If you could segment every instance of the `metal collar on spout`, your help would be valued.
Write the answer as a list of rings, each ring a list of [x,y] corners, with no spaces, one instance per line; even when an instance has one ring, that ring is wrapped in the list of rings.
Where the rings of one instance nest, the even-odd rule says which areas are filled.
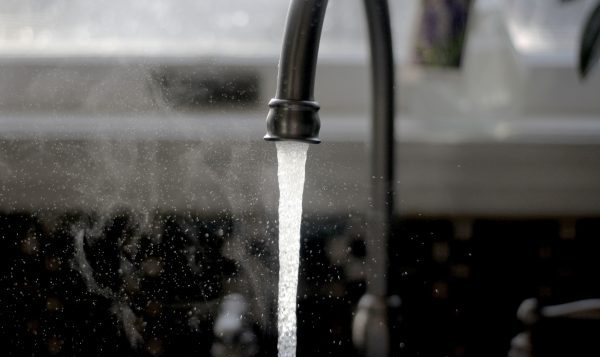
[[[317,144],[321,142],[319,138],[320,120],[318,114],[320,107],[318,103],[313,101],[303,101],[279,99],[275,98],[269,102],[270,110],[267,119],[267,133],[263,139],[270,141],[291,140]]]

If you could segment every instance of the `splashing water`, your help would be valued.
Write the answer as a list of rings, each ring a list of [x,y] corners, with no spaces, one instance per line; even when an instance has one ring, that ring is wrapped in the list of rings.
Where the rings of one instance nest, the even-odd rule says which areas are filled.
[[[278,174],[280,196],[279,201],[279,261],[280,265],[278,295],[278,349],[279,357],[294,357],[296,353],[296,303],[298,279],[300,243],[300,227],[302,211],[302,199],[305,176],[305,166],[308,144],[295,142],[277,142]]]

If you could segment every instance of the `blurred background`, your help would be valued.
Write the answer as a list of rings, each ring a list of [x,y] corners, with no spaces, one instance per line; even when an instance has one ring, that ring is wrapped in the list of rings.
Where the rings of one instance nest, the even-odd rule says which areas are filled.
[[[277,207],[276,153],[274,145],[263,142],[268,100],[274,95],[279,54],[288,2],[272,0],[128,0],[2,0],[0,4],[0,330],[2,355],[69,356],[272,356],[276,355]],[[600,297],[600,100],[600,71],[592,71],[584,81],[577,74],[577,53],[583,26],[596,0],[390,0],[396,59],[398,92],[396,187],[397,220],[389,250],[391,348],[394,356],[508,356],[512,338],[530,327],[516,316],[523,300],[534,297],[542,306]],[[305,190],[298,320],[299,356],[352,356],[351,323],[358,298],[364,293],[365,222],[370,182],[368,155],[370,99],[366,25],[360,0],[330,1],[323,31],[315,95],[321,106],[323,144],[309,147]],[[574,349],[567,332],[600,331],[594,323],[583,326],[559,324],[539,330],[541,341],[567,341],[553,351]],[[228,324],[226,311],[234,311],[243,317]]]

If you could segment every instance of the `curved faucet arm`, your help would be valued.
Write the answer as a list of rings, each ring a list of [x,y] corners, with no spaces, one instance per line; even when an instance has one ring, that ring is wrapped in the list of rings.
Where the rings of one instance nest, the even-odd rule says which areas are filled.
[[[281,99],[299,101],[314,101],[314,85],[320,39],[328,0],[294,0],[290,4],[279,65],[278,82],[276,98]]]

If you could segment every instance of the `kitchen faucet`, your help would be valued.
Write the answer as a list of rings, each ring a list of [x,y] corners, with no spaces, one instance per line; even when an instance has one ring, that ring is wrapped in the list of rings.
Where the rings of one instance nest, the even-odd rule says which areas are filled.
[[[395,98],[393,49],[388,5],[387,0],[364,0],[370,43],[372,86],[372,129],[370,145],[371,177],[369,208],[367,215],[367,232],[366,243],[367,251],[366,274],[367,286],[366,293],[359,302],[353,325],[353,341],[361,353],[369,357],[387,356],[389,352],[389,342],[387,322],[387,242],[390,238],[393,212],[394,138],[394,124]],[[320,106],[314,97],[314,86],[319,43],[328,0],[292,0],[288,13],[279,67],[276,97],[269,102],[270,110],[267,117],[267,133],[263,139],[271,141],[288,140],[310,143],[319,143],[320,120],[318,114]]]

